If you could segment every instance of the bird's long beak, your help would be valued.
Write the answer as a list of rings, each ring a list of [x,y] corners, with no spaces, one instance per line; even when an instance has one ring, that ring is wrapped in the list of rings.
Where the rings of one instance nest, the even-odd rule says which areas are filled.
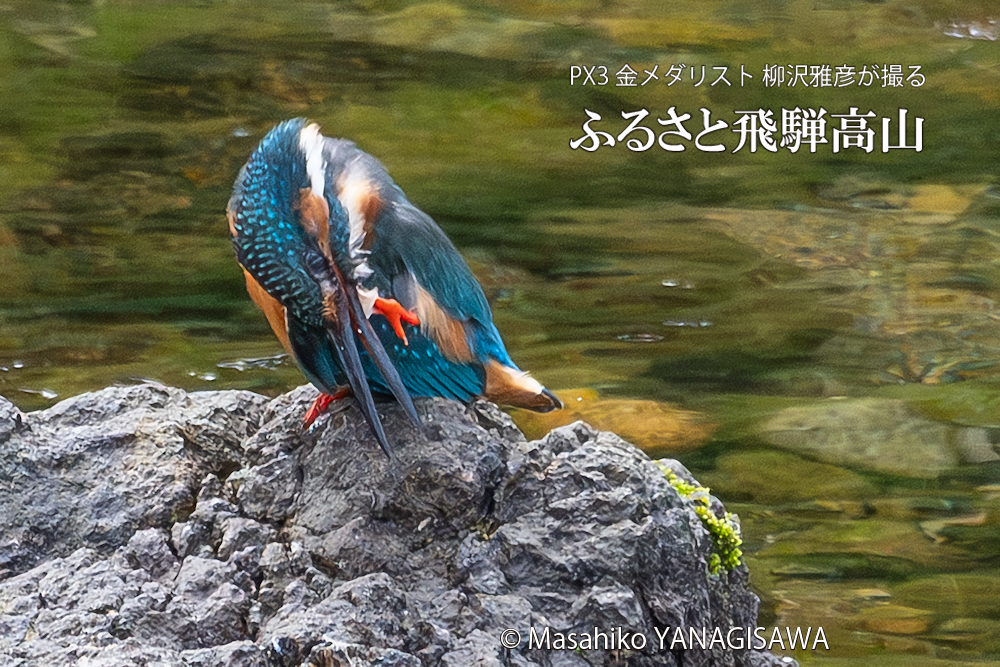
[[[419,428],[421,424],[411,397],[396,369],[389,358],[381,342],[366,316],[355,289],[350,289],[348,296],[348,300],[354,319],[355,328],[373,361],[379,370],[385,382],[414,425]]]
[[[352,308],[352,301],[357,302],[357,289],[345,280],[338,269],[327,262],[318,250],[307,254],[305,263],[310,273],[319,285],[324,302],[328,336],[336,352],[340,366],[344,370],[351,388],[362,412],[377,441],[390,460],[395,459],[379,417],[354,339],[355,331],[359,332],[365,345],[369,350],[378,349],[385,356],[380,340],[372,333],[367,338],[363,327],[358,327],[352,316],[352,310],[361,308],[359,302]],[[409,407],[412,411],[412,400]]]
[[[335,305],[335,322],[331,322],[332,326],[328,329],[331,340],[340,357],[340,361],[363,414],[380,446],[392,462],[394,457],[376,409],[373,398],[354,339],[355,328],[351,316],[350,298],[357,299],[356,289],[341,283],[335,291],[333,300]],[[374,343],[381,350],[381,342],[376,338]],[[366,347],[372,344],[365,340]]]

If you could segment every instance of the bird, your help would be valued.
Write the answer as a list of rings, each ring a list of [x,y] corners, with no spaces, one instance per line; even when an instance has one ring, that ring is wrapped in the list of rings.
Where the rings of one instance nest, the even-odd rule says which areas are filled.
[[[312,383],[322,392],[305,417],[307,426],[334,399],[351,390],[363,403],[365,392],[395,396],[413,420],[412,397],[443,397],[467,403],[480,398],[515,407],[545,412],[563,407],[559,398],[514,364],[493,321],[490,306],[480,284],[452,242],[432,218],[411,203],[380,162],[348,140],[324,137],[317,125],[300,118],[282,122],[265,136],[237,179],[228,208],[229,228],[251,297],[264,312],[275,333]],[[328,302],[342,300],[353,319],[347,327]],[[372,407],[369,424],[376,433],[377,412]],[[357,350],[358,363],[351,362],[350,348]]]
[[[392,461],[393,454],[376,409],[367,376],[379,372],[380,388],[396,397],[413,424],[420,425],[412,400],[367,318],[367,313],[360,303],[354,276],[358,259],[348,252],[349,223],[346,212],[334,195],[328,174],[321,169],[321,139],[315,126],[307,128],[301,120],[280,125],[266,136],[239,173],[226,213],[237,259],[243,269],[250,298],[260,307],[283,346],[291,354],[311,383],[327,396],[350,389],[381,448]]]

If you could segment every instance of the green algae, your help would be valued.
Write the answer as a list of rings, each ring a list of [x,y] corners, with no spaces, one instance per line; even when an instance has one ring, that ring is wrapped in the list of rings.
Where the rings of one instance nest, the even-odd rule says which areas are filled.
[[[743,543],[738,520],[734,514],[725,511],[720,517],[713,510],[710,488],[692,484],[680,478],[666,465],[661,462],[659,464],[668,481],[679,494],[691,504],[693,510],[711,536],[713,549],[708,561],[708,572],[714,576],[719,575],[723,568],[728,572],[737,568],[742,564],[741,560],[743,553],[740,548]]]

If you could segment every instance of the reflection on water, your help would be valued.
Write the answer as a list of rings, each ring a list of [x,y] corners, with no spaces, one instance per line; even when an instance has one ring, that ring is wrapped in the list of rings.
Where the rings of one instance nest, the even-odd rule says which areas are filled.
[[[992,18],[983,21],[961,22],[952,22],[945,27],[944,34],[953,37],[996,41],[1000,27],[997,20]]]
[[[769,623],[826,628],[830,655],[798,655],[805,662],[843,664],[950,664],[998,657],[1000,580],[995,571],[1000,521],[1000,390],[997,386],[1000,212],[995,181],[998,166],[996,18],[981,3],[924,1],[676,2],[667,10],[651,1],[634,3],[262,3],[252,16],[241,3],[8,2],[0,8],[0,181],[0,393],[27,410],[79,392],[148,379],[192,389],[243,388],[274,395],[303,382],[248,299],[229,244],[222,213],[238,168],[272,123],[305,114],[382,159],[409,196],[442,223],[480,276],[512,355],[549,387],[574,391],[571,413],[612,426],[658,451],[682,441],[681,458],[743,518],[748,560]],[[642,107],[661,115],[670,107],[727,114],[737,109],[860,106],[888,116],[901,107],[926,119],[923,152],[727,154],[568,150],[589,108],[608,119]],[[920,88],[765,88],[758,77],[764,65],[775,63],[919,64],[928,82]],[[757,73],[747,86],[569,86],[570,65],[625,65],[639,72],[676,63]]]
[[[241,371],[246,371],[256,369],[269,370],[273,370],[277,368],[288,358],[287,354],[283,353],[266,357],[256,358],[247,358],[230,361],[218,362],[217,368],[233,369]]]

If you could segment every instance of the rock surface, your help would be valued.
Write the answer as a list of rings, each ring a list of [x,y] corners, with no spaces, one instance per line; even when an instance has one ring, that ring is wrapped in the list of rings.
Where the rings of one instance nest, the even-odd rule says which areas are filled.
[[[0,665],[70,664],[107,667],[122,665],[250,666],[339,665],[785,665],[766,652],[659,648],[657,629],[756,626],[757,599],[747,590],[745,566],[714,577],[706,571],[712,540],[689,504],[646,456],[617,437],[576,422],[530,444],[496,406],[481,402],[468,407],[440,399],[417,401],[424,425],[421,434],[390,404],[381,410],[398,458],[391,464],[375,445],[353,403],[345,402],[304,434],[300,418],[316,391],[306,386],[271,401],[247,392],[194,393],[149,384],[83,395],[29,415],[0,399],[0,600]],[[530,631],[591,633],[595,629],[644,634],[646,649],[547,650],[529,646]],[[503,649],[500,633],[509,628],[522,634],[520,644]],[[677,462],[667,462],[682,479],[691,477]]]

